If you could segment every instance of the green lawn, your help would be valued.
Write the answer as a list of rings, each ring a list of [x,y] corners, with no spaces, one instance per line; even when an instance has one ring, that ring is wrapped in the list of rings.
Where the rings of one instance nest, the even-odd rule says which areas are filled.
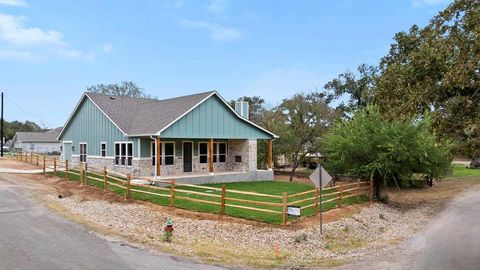
[[[452,175],[447,178],[453,177],[451,178],[466,177],[480,177],[480,169],[471,169],[466,167],[468,166],[464,165],[460,165],[457,164],[453,165]]]
[[[220,189],[224,184],[226,187],[226,204],[236,205],[282,211],[282,206],[260,206],[246,202],[240,202],[228,200],[229,197],[238,199],[249,200],[253,200],[272,203],[282,203],[282,198],[275,198],[255,196],[228,192],[229,189],[234,190],[261,193],[270,195],[281,196],[285,191],[289,195],[306,191],[313,190],[312,186],[306,184],[294,182],[274,181],[260,181],[256,182],[240,182],[220,184],[207,184],[202,186]],[[200,188],[175,185],[175,207],[199,212],[216,213],[220,213],[220,205],[214,205],[198,202],[194,202],[179,198],[178,196],[215,202],[221,202],[220,198],[212,196],[221,196],[221,190],[211,190]],[[282,223],[282,214],[259,212],[246,209],[241,209],[227,206],[225,209],[225,215],[269,223],[278,224]],[[136,192],[134,190],[141,190],[151,192],[158,194],[170,195],[170,190],[161,190],[134,186],[131,191],[132,199],[148,201],[157,204],[166,206],[170,206],[170,198]],[[347,205],[357,203],[357,196],[342,200],[342,205]],[[126,190],[113,186],[109,186],[109,190],[123,196]],[[333,201],[323,205],[324,211],[337,207],[337,201]],[[313,207],[302,210],[302,216],[310,216],[314,214],[314,209]],[[287,202],[291,202],[308,198],[314,195],[310,194],[293,198],[289,198]],[[89,179],[87,184],[103,188],[103,183]],[[79,176],[74,174],[69,174],[69,178],[74,181],[79,181]],[[296,204],[303,207],[314,203],[314,200]],[[324,201],[333,197],[328,197],[328,193],[335,192],[332,190],[324,193]],[[368,201],[368,196],[360,195],[360,202]],[[64,177],[64,172],[57,172],[57,176]],[[110,182],[119,183],[119,182],[109,178]],[[89,174],[91,176],[101,178],[97,175]],[[189,192],[197,192],[202,194],[194,194]],[[167,183],[164,188],[170,188]],[[289,217],[289,221],[295,218]]]

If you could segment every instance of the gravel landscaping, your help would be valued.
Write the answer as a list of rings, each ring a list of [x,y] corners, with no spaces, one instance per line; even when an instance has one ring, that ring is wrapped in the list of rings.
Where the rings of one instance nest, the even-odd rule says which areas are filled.
[[[52,195],[46,195],[49,201],[58,203],[73,213],[81,216],[90,221],[113,229],[123,236],[148,246],[180,255],[193,257],[202,261],[234,265],[271,268],[285,266],[326,265],[334,265],[361,257],[377,255],[387,252],[393,245],[415,233],[428,219],[435,207],[426,205],[408,209],[396,208],[380,204],[364,208],[358,213],[324,225],[324,233],[321,237],[318,226],[295,230],[272,226],[262,226],[217,220],[198,219],[181,217],[169,214],[169,210],[157,210],[143,204],[133,203],[110,202],[101,200],[85,200],[76,195],[61,199]],[[163,224],[169,217],[175,221],[174,240],[170,243],[163,242]]]

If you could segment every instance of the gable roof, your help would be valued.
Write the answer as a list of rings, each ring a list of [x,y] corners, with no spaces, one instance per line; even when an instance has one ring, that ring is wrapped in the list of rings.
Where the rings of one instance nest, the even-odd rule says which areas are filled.
[[[270,132],[242,117],[230,107],[226,101],[215,91],[211,91],[202,93],[161,100],[136,98],[121,96],[116,96],[86,92],[65,125],[65,130],[78,107],[85,97],[90,99],[107,117],[111,121],[127,136],[141,136],[160,135],[161,132],[170,126],[206,100],[214,95],[218,96],[229,109],[238,117],[243,120],[267,133],[273,137],[279,137]],[[63,129],[59,135],[63,134]]]
[[[14,139],[14,141],[25,142],[58,142],[57,138],[59,134],[63,127],[59,127],[45,132],[16,132]]]

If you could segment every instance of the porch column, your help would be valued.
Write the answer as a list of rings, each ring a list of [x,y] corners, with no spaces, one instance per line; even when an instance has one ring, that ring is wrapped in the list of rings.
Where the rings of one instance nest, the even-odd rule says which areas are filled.
[[[272,165],[272,140],[268,140],[268,148],[267,161],[268,165],[267,165],[269,170],[272,170],[273,166]]]
[[[209,170],[210,174],[213,174],[214,173],[213,158],[213,139],[210,139],[209,142]]]
[[[161,174],[161,164],[160,166],[161,160],[161,145],[160,138],[157,138],[156,141],[155,145],[156,147],[155,163],[156,167],[156,176],[160,176]]]

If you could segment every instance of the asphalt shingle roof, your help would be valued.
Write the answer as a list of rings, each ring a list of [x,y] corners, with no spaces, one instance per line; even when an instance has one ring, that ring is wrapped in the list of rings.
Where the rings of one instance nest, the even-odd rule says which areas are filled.
[[[57,138],[62,128],[60,127],[61,128],[57,128],[44,132],[16,132],[15,137],[16,137],[16,141],[29,142],[57,142]]]
[[[156,133],[168,125],[181,116],[214,92],[212,91],[202,93],[168,99],[160,100],[135,98],[122,96],[116,96],[93,93],[85,93],[120,129],[128,135],[151,135]]]

